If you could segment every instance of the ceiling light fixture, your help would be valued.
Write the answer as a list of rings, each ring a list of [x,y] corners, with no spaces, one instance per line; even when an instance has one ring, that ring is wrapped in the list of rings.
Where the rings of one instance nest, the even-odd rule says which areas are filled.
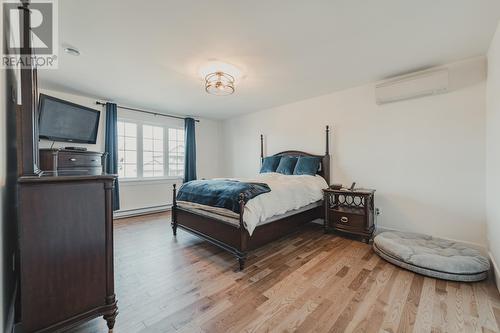
[[[235,80],[233,76],[227,73],[220,71],[207,74],[205,78],[205,89],[207,93],[214,95],[221,96],[233,94],[235,90],[234,85]]]
[[[209,60],[199,68],[199,74],[201,79],[205,81],[205,89],[207,93],[220,96],[229,95],[233,94],[235,91],[235,85],[242,77],[242,71],[234,65],[217,60],[212,59]]]
[[[79,56],[80,54],[79,50],[78,50],[75,48],[69,47],[65,47],[67,48],[64,48],[65,53],[66,53],[73,56]]]

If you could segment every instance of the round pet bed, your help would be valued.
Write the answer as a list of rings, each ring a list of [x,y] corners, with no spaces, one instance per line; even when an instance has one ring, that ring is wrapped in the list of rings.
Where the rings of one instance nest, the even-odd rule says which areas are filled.
[[[414,272],[431,277],[455,281],[470,282],[483,280],[487,277],[490,266],[488,259],[478,251],[469,247],[465,244],[416,233],[398,232],[387,231],[379,234],[374,238],[373,248],[376,253],[384,259],[391,263]]]

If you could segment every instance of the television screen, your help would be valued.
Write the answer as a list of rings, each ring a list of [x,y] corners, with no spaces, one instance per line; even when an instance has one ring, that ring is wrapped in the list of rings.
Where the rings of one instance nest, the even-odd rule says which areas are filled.
[[[96,110],[79,105],[50,96],[42,94],[40,94],[39,105],[39,137],[55,141],[60,141],[80,143],[87,143],[94,144],[96,143],[100,112]]]

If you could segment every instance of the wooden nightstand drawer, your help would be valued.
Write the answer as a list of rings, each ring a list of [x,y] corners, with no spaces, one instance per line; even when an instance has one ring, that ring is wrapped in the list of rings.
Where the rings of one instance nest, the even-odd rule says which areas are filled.
[[[331,223],[335,224],[335,227],[341,228],[352,229],[365,229],[365,220],[364,216],[355,214],[345,213],[335,211],[331,211]]]

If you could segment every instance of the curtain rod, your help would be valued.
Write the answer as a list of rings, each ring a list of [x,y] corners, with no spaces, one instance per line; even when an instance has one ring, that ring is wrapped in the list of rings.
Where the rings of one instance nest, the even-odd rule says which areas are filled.
[[[119,108],[133,111],[150,114],[157,116],[161,116],[179,119],[183,119],[182,120],[186,119],[186,117],[171,115],[154,112],[138,109],[124,106],[118,105],[116,106]],[[96,101],[96,104],[99,105],[105,106],[107,104],[99,101]],[[195,118],[195,122],[200,122],[200,120],[196,119]]]

